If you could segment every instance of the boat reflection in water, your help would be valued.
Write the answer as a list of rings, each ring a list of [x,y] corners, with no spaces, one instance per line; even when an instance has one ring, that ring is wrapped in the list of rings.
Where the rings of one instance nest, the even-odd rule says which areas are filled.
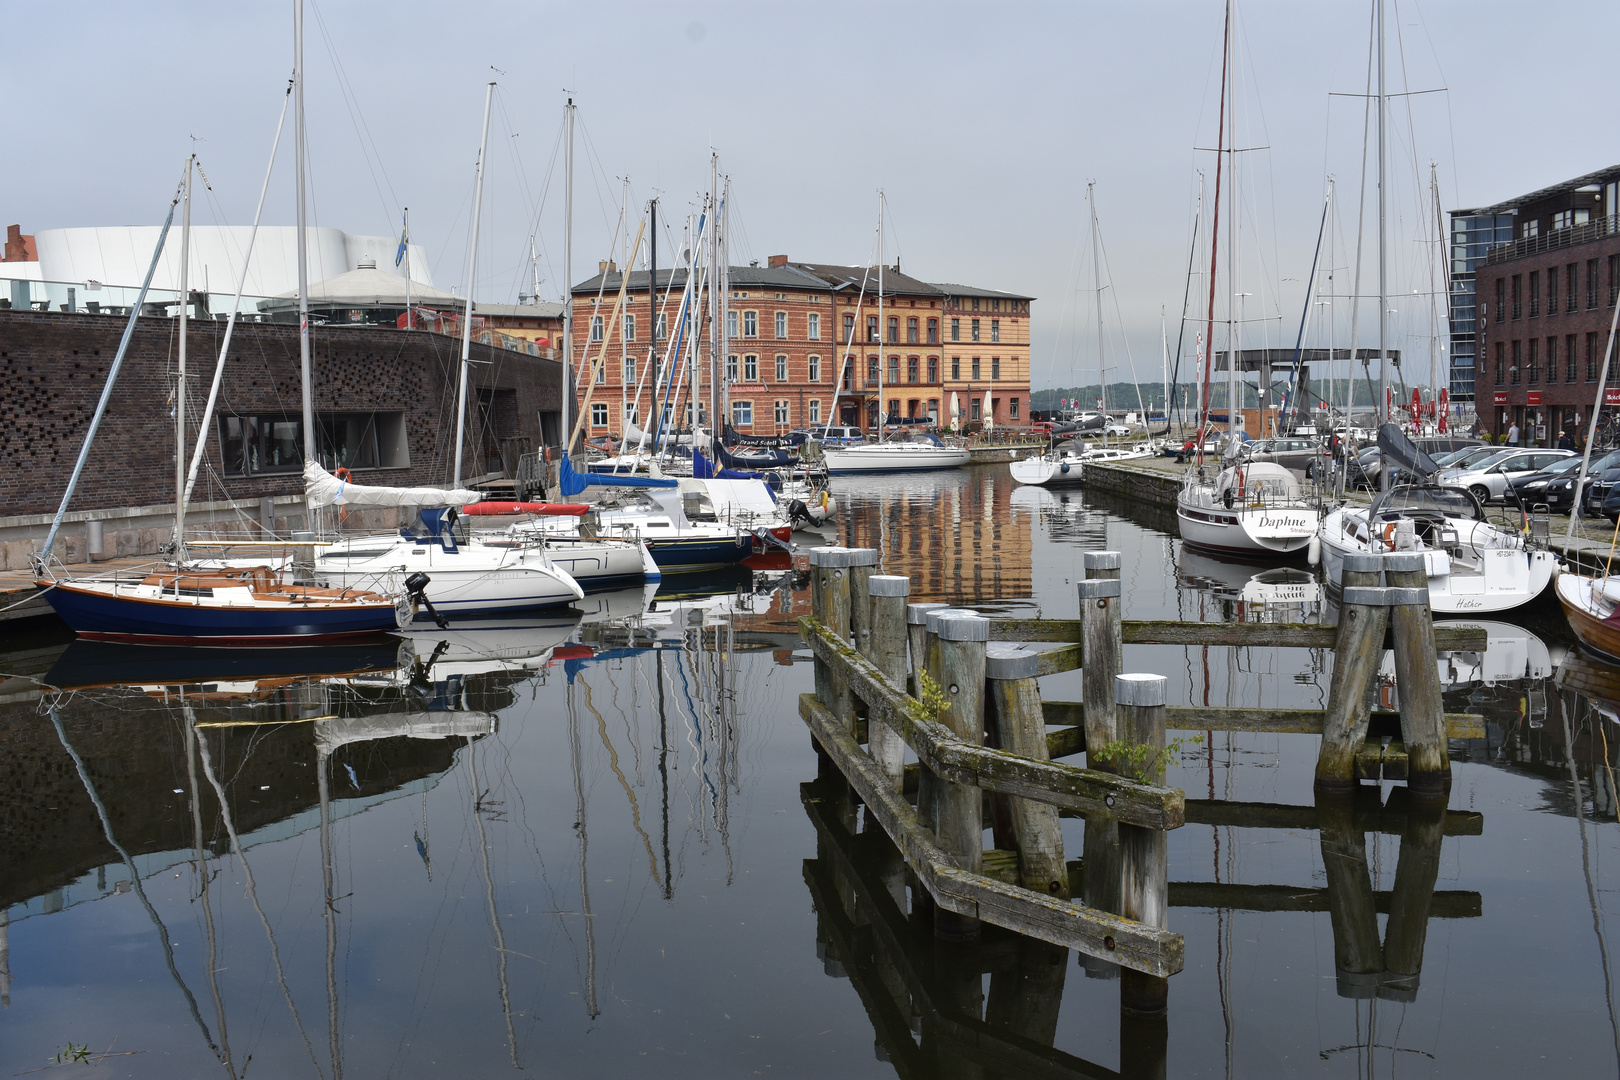
[[[1199,617],[1205,621],[1242,622],[1317,622],[1322,618],[1325,593],[1320,582],[1313,574],[1299,569],[1283,567],[1258,570],[1252,564],[1230,561],[1183,546],[1177,560],[1177,587],[1201,601]],[[1212,609],[1207,606],[1211,602],[1218,606]]]

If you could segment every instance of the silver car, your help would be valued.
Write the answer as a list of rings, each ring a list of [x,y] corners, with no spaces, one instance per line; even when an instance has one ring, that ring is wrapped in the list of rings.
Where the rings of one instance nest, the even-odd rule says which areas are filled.
[[[1561,459],[1573,456],[1573,451],[1554,449],[1519,449],[1509,448],[1461,470],[1445,470],[1440,475],[1439,482],[1444,486],[1468,489],[1482,503],[1505,497],[1509,480],[1539,471]]]

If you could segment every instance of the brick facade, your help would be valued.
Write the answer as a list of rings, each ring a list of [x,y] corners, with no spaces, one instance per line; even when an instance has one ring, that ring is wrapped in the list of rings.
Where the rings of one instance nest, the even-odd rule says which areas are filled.
[[[0,311],[0,517],[54,512],[60,500],[125,325],[124,320],[94,315]],[[316,414],[373,413],[401,417],[409,465],[355,469],[356,481],[393,485],[440,484],[450,479],[459,342],[442,335],[374,327],[318,326],[311,331]],[[173,422],[170,402],[175,320],[145,319],[139,323],[72,507],[79,510],[159,504],[173,499]],[[468,384],[477,407],[469,418],[466,475],[500,470],[499,451],[526,441],[528,450],[541,445],[541,414],[560,410],[560,363],[474,343]],[[252,323],[236,326],[219,400],[219,415],[298,417],[301,407],[297,327]],[[194,498],[251,500],[302,492],[297,472],[225,476],[218,422],[208,436],[210,475],[200,475]],[[223,322],[192,322],[188,345],[192,410],[201,410],[224,329]]]
[[[902,417],[936,416],[947,425],[951,390],[959,392],[964,424],[974,426],[968,399],[981,402],[988,389],[996,424],[1028,423],[1030,298],[960,286],[929,284],[892,269],[885,272],[882,321],[877,310],[877,274],[865,268],[791,262],[777,255],[766,265],[730,269],[730,325],[723,362],[732,404],[731,423],[745,434],[770,435],[816,424],[876,425],[879,364],[886,410]],[[631,272],[625,310],[612,343],[591,338],[607,336],[622,275],[609,270],[575,287],[574,353],[579,381],[578,399],[591,434],[621,434],[626,414],[645,427],[652,416],[651,380],[645,377],[649,351],[648,274]],[[669,331],[674,332],[685,272],[659,271],[658,288]],[[707,416],[709,324],[704,311],[686,332],[700,337],[700,417]],[[952,374],[947,308],[954,304],[963,312],[956,373]],[[980,341],[970,341],[971,319],[980,319]],[[685,427],[687,390],[674,422]],[[599,357],[603,361],[593,386],[586,386]]]

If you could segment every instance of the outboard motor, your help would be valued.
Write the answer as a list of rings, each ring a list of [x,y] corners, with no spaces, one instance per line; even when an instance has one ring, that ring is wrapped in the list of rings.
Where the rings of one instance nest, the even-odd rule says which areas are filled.
[[[424,593],[430,581],[429,575],[420,571],[413,573],[406,578],[404,583],[407,594],[412,600],[413,608],[425,607],[439,629],[448,629],[448,620],[439,614]]]
[[[806,525],[814,525],[815,521],[811,515],[807,506],[801,499],[791,499],[787,506],[790,525],[796,528],[802,523]]]

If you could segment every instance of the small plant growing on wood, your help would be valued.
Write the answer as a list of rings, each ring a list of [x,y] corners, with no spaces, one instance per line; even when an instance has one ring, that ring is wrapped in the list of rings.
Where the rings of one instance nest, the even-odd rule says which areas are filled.
[[[1098,761],[1110,764],[1118,774],[1142,783],[1155,782],[1178,756],[1184,745],[1202,743],[1202,735],[1170,740],[1164,748],[1156,751],[1148,744],[1129,744],[1121,740],[1115,740],[1097,750],[1095,756]]]
[[[918,722],[929,721],[937,721],[950,703],[950,699],[941,686],[926,670],[918,670],[917,675],[919,697],[909,701],[906,707],[909,715]]]

